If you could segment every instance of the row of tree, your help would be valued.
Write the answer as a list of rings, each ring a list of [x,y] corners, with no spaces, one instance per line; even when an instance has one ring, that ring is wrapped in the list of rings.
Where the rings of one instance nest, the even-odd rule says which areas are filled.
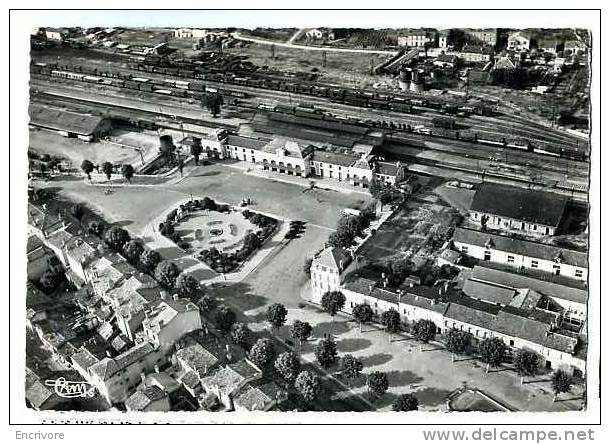
[[[81,164],[81,170],[86,174],[88,179],[91,180],[91,173],[95,170],[99,171],[99,165],[94,165],[90,160],[84,159]],[[123,164],[121,168],[121,173],[124,178],[130,183],[135,173],[134,167],[130,164]],[[111,162],[104,162],[101,167],[102,172],[106,175],[109,182],[110,180],[115,168]]]

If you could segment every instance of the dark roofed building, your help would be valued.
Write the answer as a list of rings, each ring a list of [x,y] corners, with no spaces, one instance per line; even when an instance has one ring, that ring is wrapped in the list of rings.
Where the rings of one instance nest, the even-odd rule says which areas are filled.
[[[90,141],[103,136],[110,132],[112,127],[110,119],[99,116],[88,115],[36,105],[30,105],[30,125],[39,128],[56,131],[67,137],[77,137],[86,141]]]
[[[458,227],[454,233],[453,240],[454,248],[462,253],[475,258],[511,266],[517,269],[528,269],[535,270],[582,281],[586,281],[588,276],[588,257],[587,253],[536,242],[481,231]]]
[[[486,227],[491,228],[522,231],[533,234],[554,235],[563,216],[567,202],[567,197],[556,194],[490,183],[483,183],[479,187],[474,197],[470,210],[470,217],[480,223],[483,217],[486,217]]]

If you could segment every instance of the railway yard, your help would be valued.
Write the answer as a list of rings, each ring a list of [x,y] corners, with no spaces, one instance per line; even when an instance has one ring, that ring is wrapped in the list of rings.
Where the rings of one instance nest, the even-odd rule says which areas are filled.
[[[414,396],[419,410],[564,411],[585,408],[586,390],[590,145],[583,108],[561,117],[572,124],[560,126],[555,102],[538,92],[538,86],[574,94],[580,106],[589,99],[579,88],[588,73],[577,57],[566,73],[558,74],[546,54],[522,54],[523,63],[546,63],[536,76],[551,84],[511,90],[496,84],[469,85],[471,69],[491,75],[506,57],[507,42],[495,44],[497,58],[468,60],[460,69],[446,66],[449,48],[399,44],[406,30],[359,32],[337,39],[325,29],[258,29],[254,31],[153,28],[141,29],[78,31],[78,37],[52,43],[43,31],[33,40],[29,70],[29,250],[35,236],[66,277],[53,287],[44,274],[29,278],[28,305],[33,290],[73,297],[79,318],[96,318],[74,336],[92,336],[74,354],[96,345],[89,370],[50,342],[46,318],[32,315],[39,305],[28,306],[29,347],[49,350],[58,369],[79,372],[111,406],[130,411],[130,398],[147,390],[147,376],[160,372],[179,387],[168,399],[173,410],[237,411],[243,390],[276,390],[263,409],[290,411],[400,411],[398,400]],[[122,354],[141,348],[149,346],[153,366],[144,358],[125,364],[137,382],[131,385],[92,377],[92,369],[103,362],[129,362]],[[216,361],[192,371],[183,360],[190,340]],[[226,395],[215,394],[223,375],[247,370],[255,375]],[[531,346],[536,349],[539,367],[526,374],[517,367],[514,354]],[[293,354],[300,377],[286,376],[274,353]],[[148,324],[168,306],[177,313],[151,327],[168,334],[164,345]],[[564,369],[572,380],[569,389],[557,393],[552,374]],[[349,378],[337,353],[361,362],[356,377]],[[487,360],[482,343],[502,341],[502,357]],[[468,333],[468,347],[449,352],[448,336]],[[297,381],[304,373],[317,384],[311,399]],[[379,395],[371,386],[372,374],[385,374],[386,386]],[[323,341],[336,342],[333,362],[324,363]],[[534,102],[552,108],[550,120],[532,108]],[[360,321],[355,307],[369,305],[371,317]],[[303,339],[296,330],[301,320],[311,325]],[[271,347],[272,358],[257,356],[258,348]],[[423,321],[429,324],[423,337],[416,326]],[[395,329],[386,318],[398,310]],[[434,89],[451,76],[450,88]],[[109,348],[120,340],[124,351]],[[335,306],[325,298],[341,297]]]

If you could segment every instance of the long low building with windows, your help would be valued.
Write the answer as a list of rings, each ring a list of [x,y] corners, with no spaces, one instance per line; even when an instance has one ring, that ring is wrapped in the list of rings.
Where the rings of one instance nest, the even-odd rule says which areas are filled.
[[[492,337],[500,338],[511,350],[523,347],[530,348],[539,354],[542,365],[548,368],[563,368],[581,376],[585,374],[585,345],[581,342],[583,322],[586,316],[586,292],[501,271],[479,267],[467,272],[461,288],[446,284],[440,286],[404,285],[397,289],[387,288],[383,279],[374,279],[349,264],[347,251],[337,248],[328,247],[314,257],[311,266],[312,302],[319,304],[326,291],[341,291],[346,299],[343,311],[350,314],[358,304],[370,305],[377,319],[387,310],[397,310],[404,325],[409,325],[421,319],[432,320],[437,327],[437,333],[441,334],[453,328],[471,333],[474,342]]]
[[[538,270],[582,281],[586,281],[588,277],[588,257],[587,253],[536,242],[465,228],[459,227],[455,229],[452,242],[455,249],[463,254],[482,260],[503,264],[519,269],[527,269]]]
[[[232,134],[222,132],[222,137],[216,135],[210,138],[210,143],[205,140],[201,141],[202,146],[214,145],[203,150],[208,156],[220,159],[228,158],[250,163],[265,171],[297,176],[326,178],[348,183],[357,187],[368,188],[373,181],[379,181],[393,186],[405,177],[406,167],[399,162],[388,162],[376,159],[375,156],[365,153],[359,153],[346,149],[338,149],[328,150],[301,140],[294,140],[283,137],[263,138]]]

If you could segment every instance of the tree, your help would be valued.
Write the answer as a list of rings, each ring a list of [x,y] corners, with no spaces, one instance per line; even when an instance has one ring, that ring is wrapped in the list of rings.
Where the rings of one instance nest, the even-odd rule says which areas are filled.
[[[361,304],[357,304],[352,310],[352,314],[356,320],[358,320],[360,328],[360,332],[362,332],[362,325],[369,322],[373,319],[374,313],[372,309],[368,304],[363,303]]]
[[[270,339],[266,338],[259,338],[254,344],[248,353],[248,358],[258,367],[262,369],[271,362],[275,354],[275,349],[273,344]]]
[[[306,259],[304,264],[303,269],[308,279],[311,278],[311,268],[313,260],[311,257]]]
[[[215,317],[215,321],[219,329],[224,333],[228,333],[231,329],[236,320],[236,314],[228,307],[223,305],[219,307]]]
[[[82,205],[78,203],[76,203],[70,208],[70,212],[73,217],[78,221],[79,225],[81,224],[85,213],[84,209]]]
[[[124,229],[120,227],[116,226],[112,226],[105,232],[104,239],[110,248],[118,252],[122,251],[123,246],[130,240],[130,236],[128,232]]]
[[[279,355],[276,359],[274,365],[275,368],[278,372],[286,381],[290,382],[295,380],[300,370],[300,364],[299,360],[295,354],[291,352],[284,352]]]
[[[421,351],[423,348],[423,344],[427,343],[431,341],[435,338],[437,329],[436,325],[433,321],[425,319],[420,319],[413,324],[411,331],[414,337],[421,342],[420,349]]]
[[[186,297],[193,297],[199,289],[199,281],[190,274],[181,273],[176,280],[176,289],[181,296]]]
[[[568,392],[571,388],[572,382],[570,375],[563,370],[559,369],[553,373],[551,382],[552,388],[554,393],[553,402],[555,402],[559,394]]]
[[[159,282],[161,286],[169,290],[174,289],[178,275],[180,274],[180,270],[178,268],[175,263],[166,260],[158,264],[155,270],[155,279]]]
[[[397,333],[400,329],[400,325],[401,323],[400,318],[400,314],[394,309],[390,309],[383,312],[381,318],[381,322],[384,326],[389,336],[390,343],[391,342],[393,333]]]
[[[134,169],[132,165],[130,164],[124,164],[122,167],[121,172],[124,178],[130,183],[134,175]]]
[[[244,237],[243,242],[244,248],[248,250],[248,251],[252,251],[259,247],[261,245],[261,241],[259,237],[254,233],[249,233]]]
[[[266,314],[266,320],[270,323],[271,327],[277,330],[284,325],[286,321],[287,311],[285,307],[281,304],[277,303],[272,303],[268,308]]]
[[[343,356],[340,360],[340,367],[342,375],[348,380],[354,380],[358,378],[361,374],[363,367],[363,363],[358,359],[349,354]]]
[[[193,157],[195,161],[195,165],[199,166],[199,158],[203,151],[203,147],[199,144],[197,144],[193,143],[190,147],[190,153]]]
[[[110,162],[104,162],[102,165],[102,170],[106,176],[108,180],[109,182],[112,174],[114,170],[113,164]]]
[[[514,365],[517,372],[520,376],[520,383],[523,384],[524,378],[526,376],[532,376],[536,374],[538,370],[540,365],[540,361],[541,357],[534,351],[530,349],[524,348],[520,348],[515,354],[514,361]]]
[[[334,327],[334,318],[338,311],[342,310],[345,304],[345,296],[339,291],[328,291],[323,294],[321,299],[321,303],[323,310],[327,312],[331,316],[332,320],[332,324]]]
[[[93,173],[94,166],[92,162],[86,159],[82,161],[81,166],[81,170],[86,174],[88,179],[91,180],[91,176],[90,175],[92,171]]]
[[[90,221],[88,225],[88,232],[99,237],[103,234],[104,230],[104,223],[100,221]]]
[[[313,402],[318,396],[321,390],[320,381],[318,375],[310,371],[305,370],[299,373],[295,381],[295,388],[297,391],[306,402],[309,403]]]
[[[324,368],[328,368],[335,364],[337,360],[338,356],[337,351],[336,344],[334,340],[331,336],[327,336],[320,340],[316,346],[314,352],[316,358],[320,364]]]
[[[40,278],[39,283],[45,293],[50,293],[57,289],[61,282],[64,280],[65,276],[60,270],[51,267],[46,269]]]
[[[299,353],[301,353],[302,347],[302,343],[307,340],[311,335],[313,330],[311,325],[307,322],[303,322],[299,320],[295,320],[292,326],[291,325],[290,333],[293,338],[298,341],[299,345]]]
[[[155,250],[144,250],[140,256],[140,262],[147,270],[151,271],[155,270],[155,269],[161,260],[160,254]]]
[[[217,93],[207,93],[204,97],[203,102],[203,106],[211,113],[213,117],[217,117],[221,111],[221,107],[223,104],[223,99],[221,95]]]
[[[389,388],[389,383],[386,372],[375,371],[368,375],[367,380],[367,387],[369,392],[378,397],[383,396]]]
[[[252,333],[245,323],[237,323],[232,326],[231,331],[231,338],[232,342],[246,350],[250,348],[252,337]]]
[[[455,360],[455,354],[460,355],[466,352],[470,346],[472,337],[470,333],[452,328],[447,333],[445,337],[445,345],[446,349],[452,353],[452,362],[456,361]]]
[[[141,244],[137,241],[132,239],[125,243],[123,247],[123,252],[126,258],[133,264],[137,264],[144,250]]]
[[[415,395],[408,393],[399,395],[393,403],[392,406],[393,411],[400,412],[413,411],[418,410],[419,402]]]
[[[197,302],[197,304],[202,312],[208,314],[212,311],[213,311],[217,304],[216,300],[211,296],[206,294],[202,296],[201,296]]]
[[[482,361],[486,363],[486,374],[489,370],[490,366],[499,366],[504,361],[507,348],[503,341],[498,338],[488,338],[480,342],[478,348]]]

